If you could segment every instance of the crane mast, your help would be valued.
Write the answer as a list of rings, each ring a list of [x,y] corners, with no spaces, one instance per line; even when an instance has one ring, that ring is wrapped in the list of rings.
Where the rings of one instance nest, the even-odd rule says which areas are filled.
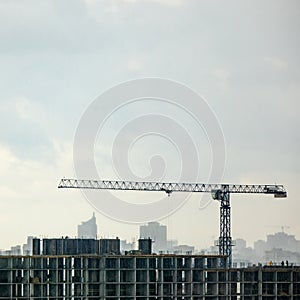
[[[269,194],[274,195],[275,198],[282,198],[287,197],[287,193],[282,185],[252,185],[230,184],[215,184],[193,183],[174,183],[152,182],[117,181],[107,180],[91,180],[69,179],[61,179],[58,188],[100,189],[109,190],[145,191],[164,191],[169,197],[172,192],[204,192],[211,193],[213,199],[220,201],[220,234],[218,242],[219,250],[219,254],[228,256],[228,266],[231,266],[232,260],[232,248],[231,225],[231,217],[230,194],[234,193],[257,194]]]

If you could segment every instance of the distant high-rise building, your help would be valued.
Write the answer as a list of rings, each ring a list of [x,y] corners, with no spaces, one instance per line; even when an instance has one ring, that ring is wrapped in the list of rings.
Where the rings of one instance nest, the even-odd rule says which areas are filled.
[[[236,238],[238,239],[235,239],[235,245],[234,249],[239,252],[240,251],[244,250],[246,247],[246,240],[240,238]]]
[[[122,252],[129,251],[134,249],[134,247],[133,243],[131,243],[125,240],[121,240],[120,243],[120,245]]]
[[[174,253],[177,252],[175,253],[184,254],[193,254],[194,250],[195,252],[195,248],[194,246],[184,245],[178,245],[173,247]]]
[[[21,255],[21,246],[19,245],[15,246],[12,246],[10,252],[11,250],[11,255]]]
[[[23,255],[32,255],[32,241],[34,237],[32,236],[28,236],[27,239],[27,243],[25,244],[23,244]]]
[[[294,235],[289,235],[284,232],[278,232],[274,234],[267,235],[267,240],[266,244],[267,246],[267,250],[271,250],[275,248],[280,248],[284,250],[295,251],[299,252],[300,250],[300,241],[297,241]]]
[[[254,242],[254,249],[257,256],[258,257],[261,259],[263,257],[264,257],[266,249],[267,249],[267,244],[265,240],[258,240]]]
[[[159,224],[158,222],[151,222],[146,225],[144,225],[140,226],[140,238],[151,238],[153,242],[153,249],[155,252],[162,251],[166,251],[167,249],[167,226]]]
[[[78,234],[77,234],[79,238],[97,238],[97,227],[95,213],[93,213],[93,215],[91,219],[81,223],[83,224],[78,225]]]

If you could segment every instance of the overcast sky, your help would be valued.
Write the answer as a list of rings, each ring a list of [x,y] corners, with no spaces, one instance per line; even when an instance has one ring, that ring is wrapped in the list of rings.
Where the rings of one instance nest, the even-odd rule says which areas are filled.
[[[0,167],[1,176],[0,191],[0,249],[8,248],[12,245],[24,243],[28,235],[45,236],[76,236],[77,224],[91,217],[94,210],[78,190],[58,190],[57,186],[61,177],[74,177],[73,154],[74,136],[83,113],[96,97],[109,88],[127,80],[148,77],[166,78],[183,83],[204,97],[218,118],[226,144],[226,164],[222,182],[239,183],[284,184],[288,192],[288,198],[280,200],[264,195],[232,195],[232,238],[246,238],[250,244],[272,232],[280,231],[282,226],[290,226],[286,231],[300,239],[299,205],[300,145],[299,133],[300,87],[300,1],[272,1],[128,0],[78,0],[66,1],[0,0]],[[199,195],[194,195],[180,210],[160,222],[169,226],[169,238],[178,239],[181,244],[192,244],[200,248],[209,246],[219,235],[219,205],[215,202],[200,210]],[[176,159],[177,149],[163,139],[156,141],[141,139],[128,155],[132,171],[138,177],[143,178],[149,170],[149,159],[154,152],[164,158],[166,172],[157,179],[177,179],[182,161]],[[111,132],[116,135],[131,113],[129,108],[108,123],[104,137],[95,144],[97,167],[108,172],[104,175],[114,177],[110,163],[109,137]],[[138,226],[114,221],[96,211],[100,237],[138,238]],[[192,124],[188,132],[197,143],[202,169],[209,170],[210,153],[204,131],[198,133]],[[148,196],[139,193],[132,196],[135,201],[146,201]],[[158,113],[163,106],[153,104],[149,112]],[[180,112],[174,111],[173,119],[181,119]],[[208,176],[203,173],[199,177],[205,181]]]

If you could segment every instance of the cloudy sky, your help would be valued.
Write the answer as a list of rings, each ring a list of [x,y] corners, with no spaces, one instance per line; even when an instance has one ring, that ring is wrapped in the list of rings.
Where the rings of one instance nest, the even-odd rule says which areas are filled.
[[[0,0],[0,120],[0,170],[1,174],[0,195],[0,249],[8,248],[12,245],[24,243],[27,235],[46,236],[76,236],[77,224],[91,217],[94,210],[79,190],[57,190],[60,177],[74,177],[73,146],[76,130],[85,111],[97,97],[110,88],[125,81],[147,77],[171,79],[189,87],[205,98],[211,109],[215,114],[222,129],[226,146],[226,163],[222,182],[238,183],[285,184],[289,198],[280,200],[264,195],[232,195],[232,233],[234,238],[246,238],[250,244],[272,232],[280,231],[282,226],[290,226],[285,230],[300,239],[299,205],[300,143],[299,135],[300,59],[300,6],[299,1],[242,1],[158,0],[100,0],[44,1]],[[128,106],[111,115],[95,144],[95,160],[104,177],[117,178],[111,156],[113,139],[134,116],[145,116],[168,112],[168,116],[184,125],[196,146],[201,167],[199,177],[203,181],[207,180],[212,158],[208,140],[203,129],[189,123],[189,118],[175,109],[164,107],[165,103],[148,103],[143,108]],[[160,222],[169,226],[169,238],[176,238],[183,244],[193,244],[200,248],[209,246],[219,234],[219,205],[213,201],[203,210],[198,195],[193,195],[184,206]],[[154,154],[161,157],[156,163],[158,173],[153,174],[152,180],[177,180],[185,157],[178,155],[180,141],[173,143],[164,136],[154,135],[133,140],[131,149],[125,149],[132,174],[142,179],[151,171],[149,161]],[[138,236],[138,226],[115,221],[95,211],[99,228],[99,236],[131,239]],[[124,195],[126,201],[149,201],[149,194]],[[105,197],[99,190],[100,207]],[[119,151],[127,148],[119,142]],[[151,121],[145,125],[151,132]],[[159,169],[162,161],[165,168]]]

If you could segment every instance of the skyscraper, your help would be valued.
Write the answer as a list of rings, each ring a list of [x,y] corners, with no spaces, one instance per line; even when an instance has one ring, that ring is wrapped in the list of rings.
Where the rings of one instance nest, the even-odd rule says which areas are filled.
[[[151,222],[146,225],[144,225],[140,226],[140,238],[150,238],[154,241],[153,247],[154,252],[165,251],[167,250],[167,226],[159,224],[158,222]]]
[[[77,234],[79,238],[97,238],[97,227],[95,213],[93,213],[93,215],[91,219],[81,223],[83,224],[78,225],[78,234]]]

